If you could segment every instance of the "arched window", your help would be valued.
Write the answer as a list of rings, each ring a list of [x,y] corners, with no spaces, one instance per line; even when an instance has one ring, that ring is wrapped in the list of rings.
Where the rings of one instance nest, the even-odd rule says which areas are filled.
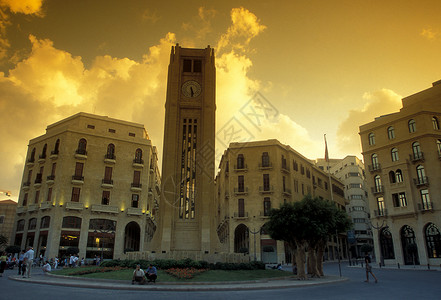
[[[397,169],[395,173],[396,178],[396,182],[398,183],[403,182],[403,175],[401,170],[399,169]]]
[[[19,231],[24,231],[25,224],[25,220],[24,219],[20,219],[22,220],[17,221],[17,225],[16,229],[17,233]]]
[[[419,142],[414,142],[412,145],[413,159],[416,160],[423,158],[423,152],[422,154]]]
[[[374,177],[375,192],[382,192],[382,188],[381,179],[380,175],[378,175]]]
[[[394,128],[395,127],[392,126],[388,127],[387,132],[388,130],[388,137],[390,140],[395,138],[395,133]]]
[[[89,230],[104,230],[115,231],[116,229],[116,221],[111,220],[107,219],[91,219],[89,223]]]
[[[39,158],[44,159],[46,158],[47,146],[47,144],[44,144],[41,155],[40,154]]]
[[[412,119],[408,121],[408,125],[409,133],[414,133],[416,130],[416,123],[414,119]]]
[[[31,153],[31,156],[29,160],[29,162],[34,162],[35,160],[35,156],[36,150],[34,147]]]
[[[373,170],[377,170],[379,169],[378,156],[375,152],[374,154],[372,154],[371,158],[372,164],[372,168]]]
[[[237,169],[244,169],[245,167],[244,161],[244,157],[243,154],[238,154],[237,159]]]
[[[375,145],[375,135],[374,133],[370,133],[368,136],[369,141],[369,145]]]
[[[109,159],[113,159],[114,161],[115,157],[115,145],[113,144],[109,144],[107,148],[106,158]]]
[[[270,165],[268,152],[263,152],[262,155],[262,167],[269,167]]]
[[[419,264],[418,251],[416,241],[415,234],[413,230],[410,226],[406,225],[404,225],[400,231],[402,247],[404,263],[407,265],[414,264]]]
[[[379,236],[380,242],[380,246],[382,255],[384,259],[393,259],[395,258],[394,251],[392,236],[388,228],[383,228],[380,232],[380,238]]]
[[[417,177],[418,181],[419,184],[423,184],[427,182],[427,178],[426,178],[424,166],[420,165],[418,165],[416,169],[417,173]]]
[[[60,139],[57,139],[55,145],[54,150],[50,153],[54,155],[55,155],[59,153]]]
[[[37,220],[36,218],[32,218],[29,220],[28,229],[29,230],[35,230],[36,228]]]
[[[431,258],[440,258],[441,254],[441,235],[439,230],[433,223],[429,223],[426,225],[425,232],[425,241],[426,241],[428,257]]]
[[[87,141],[83,138],[81,139],[80,139],[78,144],[78,148],[76,152],[78,154],[83,155],[87,155],[86,146],[87,148]]]
[[[390,171],[389,174],[390,183],[396,183],[396,175],[394,171]]]
[[[271,202],[269,197],[265,197],[264,200],[263,204],[264,216],[269,216],[270,214],[271,206]]]
[[[136,148],[135,155],[134,163],[143,164],[142,155],[142,151],[139,147],[137,150]]]
[[[437,149],[439,157],[441,157],[441,140],[438,139],[436,142],[437,146]]]
[[[398,150],[397,148],[393,148],[391,151],[391,158],[393,162],[398,161],[399,159]]]
[[[50,216],[46,216],[41,219],[40,229],[47,228],[51,227],[50,226]]]
[[[433,115],[432,120],[433,129],[438,130],[439,130],[439,124],[438,120],[436,116],[434,116]]]
[[[63,228],[77,228],[77,229],[81,228],[81,223],[82,219],[78,217],[71,216],[67,216],[63,218],[62,227]]]

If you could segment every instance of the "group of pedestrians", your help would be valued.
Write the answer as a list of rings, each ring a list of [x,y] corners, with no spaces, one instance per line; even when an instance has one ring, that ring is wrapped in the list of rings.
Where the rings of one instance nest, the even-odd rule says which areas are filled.
[[[132,285],[136,282],[140,284],[143,284],[151,282],[155,283],[157,278],[157,269],[151,263],[149,266],[147,270],[145,272],[142,268],[141,270],[139,263],[133,273],[132,281]]]

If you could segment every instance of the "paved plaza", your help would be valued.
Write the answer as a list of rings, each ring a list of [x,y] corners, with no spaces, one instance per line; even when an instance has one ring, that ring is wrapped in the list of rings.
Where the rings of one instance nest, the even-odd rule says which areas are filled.
[[[295,296],[302,299],[439,299],[441,292],[441,268],[434,268],[430,271],[423,267],[387,268],[374,268],[374,274],[378,277],[379,283],[365,283],[365,273],[361,266],[349,266],[345,261],[342,265],[342,278],[339,277],[338,265],[334,263],[325,264],[325,278],[317,280],[300,281],[289,279],[250,282],[238,284],[229,283],[225,284],[189,284],[185,285],[158,283],[154,285],[142,286],[132,286],[129,280],[125,282],[86,280],[80,280],[62,279],[44,275],[40,270],[35,270],[33,275],[29,280],[16,276],[16,271],[6,270],[4,276],[0,280],[2,291],[0,299],[95,299],[139,299],[139,297],[154,297],[154,299],[208,299],[241,299],[245,298],[260,299],[291,299]]]

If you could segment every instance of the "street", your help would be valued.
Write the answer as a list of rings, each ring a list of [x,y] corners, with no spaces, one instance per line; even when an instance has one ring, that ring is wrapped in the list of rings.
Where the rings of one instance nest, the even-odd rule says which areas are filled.
[[[16,270],[6,270],[4,276],[0,280],[1,288],[0,299],[92,299],[96,300],[105,299],[139,299],[139,297],[152,297],[156,299],[209,299],[239,299],[250,298],[254,300],[261,299],[291,299],[295,296],[301,299],[433,299],[440,299],[441,291],[441,272],[438,267],[436,271],[405,269],[372,269],[379,281],[376,285],[371,278],[371,283],[365,283],[365,270],[359,267],[349,267],[346,263],[342,263],[342,275],[350,280],[336,284],[327,284],[318,286],[281,289],[276,290],[228,291],[179,292],[165,291],[140,291],[93,289],[79,288],[36,284],[9,280],[7,276],[15,274]],[[326,263],[325,268],[325,275],[339,275],[337,263]],[[40,271],[33,270],[34,276],[43,276]]]

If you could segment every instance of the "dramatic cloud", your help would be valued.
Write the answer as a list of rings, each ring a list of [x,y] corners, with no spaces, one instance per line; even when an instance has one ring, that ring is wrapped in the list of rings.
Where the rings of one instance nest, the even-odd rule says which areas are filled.
[[[29,14],[42,15],[42,6],[44,1],[42,0],[0,0],[0,6],[8,8],[12,13],[18,13]]]
[[[339,126],[337,134],[339,143],[338,144],[339,149],[344,153],[358,155],[361,151],[361,146],[360,139],[358,134],[359,130],[359,126],[374,121],[375,117],[400,111],[402,97],[391,90],[383,89],[378,91],[364,94],[363,98],[366,102],[365,106],[362,109],[349,111],[349,115]]]
[[[431,41],[438,39],[440,36],[441,35],[439,31],[435,31],[430,27],[426,28],[425,28],[421,31],[420,35],[427,39]]]

